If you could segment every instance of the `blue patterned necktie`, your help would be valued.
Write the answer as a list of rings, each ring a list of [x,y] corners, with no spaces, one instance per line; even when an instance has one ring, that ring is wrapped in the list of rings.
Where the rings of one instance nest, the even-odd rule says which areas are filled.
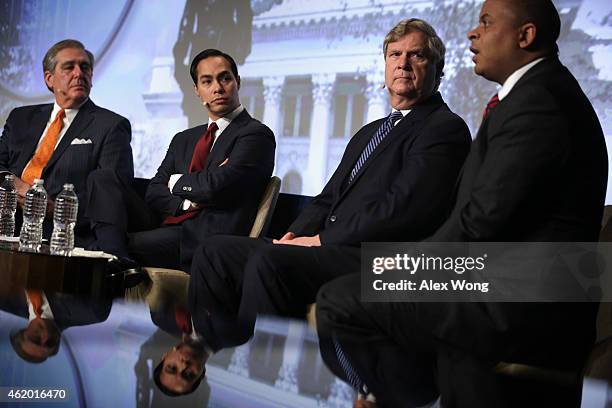
[[[363,382],[351,364],[337,340],[333,339],[334,350],[339,364],[347,379],[349,383],[353,388],[359,392],[363,390],[364,386]]]
[[[396,121],[400,120],[403,116],[400,111],[394,111],[384,121],[362,152],[350,174],[348,182],[350,184],[356,175],[363,166],[371,154],[385,137],[386,137],[393,127]]]

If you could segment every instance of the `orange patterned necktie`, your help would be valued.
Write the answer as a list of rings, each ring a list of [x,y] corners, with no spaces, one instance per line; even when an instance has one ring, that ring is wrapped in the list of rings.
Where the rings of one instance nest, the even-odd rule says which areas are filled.
[[[57,114],[54,120],[49,127],[34,155],[24,170],[21,179],[32,186],[35,179],[40,178],[43,170],[51,157],[59,138],[63,125],[63,118],[66,116],[63,108]]]
[[[38,290],[34,290],[28,289],[30,290],[27,290],[28,297],[31,303],[32,303],[33,309],[37,317],[40,318],[42,315],[42,302],[43,304],[41,292]]]

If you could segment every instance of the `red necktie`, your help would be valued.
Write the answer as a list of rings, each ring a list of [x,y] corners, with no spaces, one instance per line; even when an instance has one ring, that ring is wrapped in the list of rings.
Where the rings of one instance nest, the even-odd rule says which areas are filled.
[[[492,97],[485,107],[483,114],[483,121],[487,119],[491,111],[500,103],[498,95],[497,93],[492,96]]]
[[[186,310],[179,306],[175,306],[175,319],[177,326],[181,331],[182,333],[187,334],[192,334],[191,316]]]
[[[29,290],[31,289],[27,290],[28,297],[31,303],[32,303],[33,309],[36,315],[39,319],[42,315],[42,296],[40,291],[38,290]]]
[[[212,122],[203,136],[200,138],[195,147],[191,162],[189,168],[189,173],[200,171],[205,168],[207,158],[211,149],[214,139],[213,134],[218,128],[216,123]],[[178,216],[169,216],[164,219],[163,224],[166,225],[174,225],[179,224],[185,220],[193,217],[200,211],[196,209],[188,211]]]

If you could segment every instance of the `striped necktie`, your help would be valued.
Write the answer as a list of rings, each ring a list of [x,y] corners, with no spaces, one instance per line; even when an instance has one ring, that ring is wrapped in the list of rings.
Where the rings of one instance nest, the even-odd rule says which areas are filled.
[[[343,350],[337,339],[332,339],[333,343],[335,354],[340,367],[344,373],[348,382],[352,388],[361,393],[364,393],[365,384],[364,383],[356,371],[353,367]],[[366,391],[364,395],[368,395]]]
[[[500,101],[497,93],[492,96],[492,97],[487,104],[484,110],[483,115],[483,121],[487,119],[492,110],[498,105]]]
[[[393,127],[396,121],[400,120],[403,116],[400,111],[394,111],[384,121],[362,152],[350,174],[348,182],[350,184],[363,166],[371,154],[382,141],[386,137]]]

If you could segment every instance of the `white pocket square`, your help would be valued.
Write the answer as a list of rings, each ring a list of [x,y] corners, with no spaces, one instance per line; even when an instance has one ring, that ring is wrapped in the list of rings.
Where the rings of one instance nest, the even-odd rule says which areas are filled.
[[[71,145],[76,145],[91,144],[93,143],[91,139],[80,139],[76,138],[72,140]]]

